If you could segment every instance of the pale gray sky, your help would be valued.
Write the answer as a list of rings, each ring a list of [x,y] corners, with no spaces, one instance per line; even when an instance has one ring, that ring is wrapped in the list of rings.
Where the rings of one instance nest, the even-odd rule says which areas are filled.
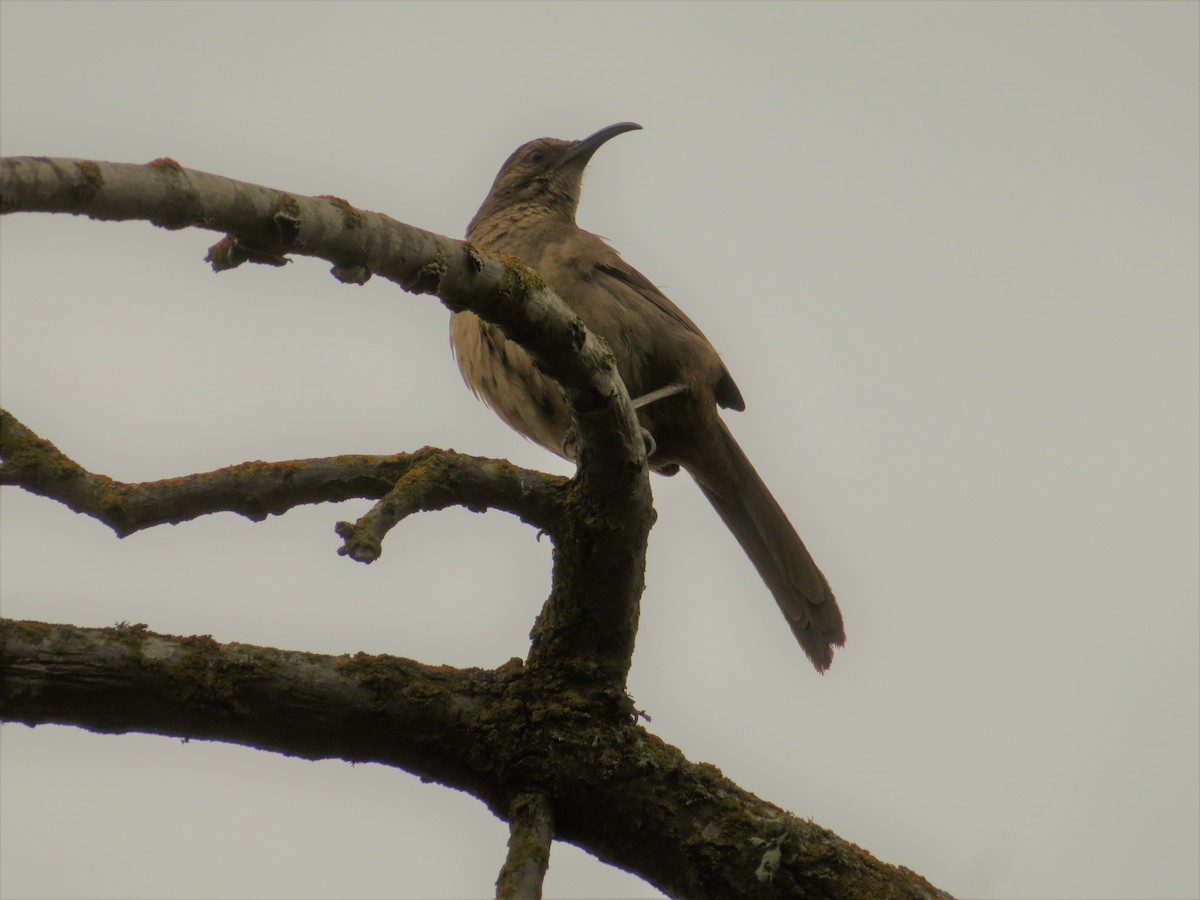
[[[579,216],[684,307],[720,349],[749,403],[730,423],[830,578],[845,610],[849,643],[825,678],[813,673],[748,562],[688,478],[654,480],[658,511],[631,690],[658,734],[752,790],[965,898],[1197,897],[1198,761],[1198,5],[1194,3],[882,4],[69,4],[4,2],[0,5],[0,150],[132,162],[168,155],[191,167],[306,194],[332,194],[422,227],[459,237],[509,152],[533,136],[580,137],[617,120],[639,121],[646,130],[616,138],[594,158]],[[213,275],[201,260],[214,235],[46,216],[7,216],[1,225],[0,390],[4,405],[90,469],[137,481],[244,461],[444,446],[562,472],[565,464],[512,434],[462,386],[447,347],[445,309],[382,282],[343,287],[316,261]],[[0,729],[0,893],[5,897],[487,897],[504,853],[505,827],[472,798],[383,767],[301,762],[233,746],[8,725]],[[548,588],[548,544],[504,514],[439,513],[404,523],[371,568],[337,557],[333,524],[370,506],[308,508],[257,526],[229,515],[116,540],[100,524],[7,488],[0,523],[4,615],[93,626],[145,621],[153,630],[321,652],[387,652],[445,664],[491,666],[527,651],[527,632]],[[645,883],[556,844],[546,891],[554,898],[657,896]]]

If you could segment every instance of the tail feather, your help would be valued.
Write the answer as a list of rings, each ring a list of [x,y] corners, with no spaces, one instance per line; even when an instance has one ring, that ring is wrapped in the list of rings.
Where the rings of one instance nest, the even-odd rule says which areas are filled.
[[[724,424],[720,421],[720,439],[708,443],[712,451],[701,466],[687,466],[703,492],[742,547],[776,600],[799,643],[816,669],[822,672],[831,666],[834,646],[844,646],[845,636],[842,616],[830,586],[781,508]]]

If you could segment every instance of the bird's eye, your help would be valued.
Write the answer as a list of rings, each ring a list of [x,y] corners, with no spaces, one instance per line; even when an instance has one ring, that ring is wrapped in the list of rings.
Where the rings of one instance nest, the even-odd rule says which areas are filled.
[[[541,162],[545,156],[545,151],[541,149],[533,149],[528,156],[528,161],[536,163]]]

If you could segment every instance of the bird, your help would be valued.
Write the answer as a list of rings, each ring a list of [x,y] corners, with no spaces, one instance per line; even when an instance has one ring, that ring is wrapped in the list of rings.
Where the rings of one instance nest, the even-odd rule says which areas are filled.
[[[673,476],[681,467],[689,473],[743,549],[775,599],[798,642],[817,671],[824,673],[832,663],[833,648],[845,645],[844,619],[828,582],[787,517],[727,427],[718,409],[745,410],[744,398],[719,355],[697,325],[649,279],[627,263],[609,243],[575,224],[584,171],[596,150],[617,135],[642,129],[639,124],[621,121],[580,140],[534,139],[517,148],[502,165],[486,198],[467,227],[466,241],[493,254],[515,256],[541,276],[545,283],[612,350],[619,373],[638,411],[652,471]],[[466,385],[518,433],[566,459],[572,457],[571,419],[560,387],[537,369],[527,352],[469,310],[453,313],[450,328],[452,349]]]

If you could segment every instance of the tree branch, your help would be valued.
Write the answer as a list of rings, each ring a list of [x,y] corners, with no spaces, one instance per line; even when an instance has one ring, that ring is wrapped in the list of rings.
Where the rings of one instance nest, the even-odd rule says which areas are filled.
[[[496,900],[541,900],[543,883],[548,869],[553,832],[553,816],[549,798],[537,791],[515,795],[510,806],[508,817],[510,832],[507,857],[497,880]]]
[[[638,874],[672,897],[704,898],[941,898],[949,896],[908,870],[888,865],[827,830],[793,816],[737,786],[712,765],[690,763],[679,751],[646,732],[633,718],[594,697],[554,690],[518,659],[494,670],[458,670],[387,656],[329,656],[215,642],[208,636],[176,637],[154,634],[140,624],[99,630],[0,619],[0,718],[13,722],[70,724],[105,733],[139,732],[236,743],[309,759],[334,758],[391,765],[477,796],[500,818],[520,817],[517,830],[546,819],[543,811],[513,807],[534,791],[555,799],[555,837],[577,844],[603,860]]]
[[[597,443],[625,447],[624,464],[644,458],[644,449],[632,408],[609,352],[533,271],[513,257],[500,258],[470,245],[358,208],[335,196],[306,197],[185,168],[173,160],[161,158],[144,165],[61,158],[11,157],[0,159],[0,213],[45,212],[84,214],[96,220],[144,220],[171,230],[193,227],[225,233],[230,237],[210,250],[209,261],[221,271],[246,261],[279,264],[290,253],[332,261],[334,276],[347,283],[360,284],[377,274],[416,294],[435,294],[452,310],[468,309],[498,326],[532,355],[541,370],[561,384],[571,406],[583,445]]]
[[[494,797],[494,776],[487,776],[475,730],[481,712],[500,691],[505,672],[430,666],[397,657],[360,654],[338,657],[235,644],[219,644],[208,636],[177,637],[152,633],[144,624],[97,629],[0,619],[0,660],[4,665],[0,689],[0,717],[12,722],[71,724],[101,733],[143,732],[181,738],[222,741],[309,759],[339,758],[351,762],[379,762],[489,798]]]
[[[389,529],[410,513],[462,506],[476,512],[499,508],[550,534],[558,531],[566,479],[517,467],[508,462],[426,447],[414,453],[387,456],[355,455],[276,462],[248,462],[209,472],[131,485],[88,471],[6,411],[0,409],[0,482],[59,501],[76,512],[98,519],[123,537],[153,526],[178,523],[221,511],[233,512],[258,522],[301,505],[361,498],[390,498],[407,484],[413,501],[387,525]],[[376,534],[381,540],[386,528]]]

